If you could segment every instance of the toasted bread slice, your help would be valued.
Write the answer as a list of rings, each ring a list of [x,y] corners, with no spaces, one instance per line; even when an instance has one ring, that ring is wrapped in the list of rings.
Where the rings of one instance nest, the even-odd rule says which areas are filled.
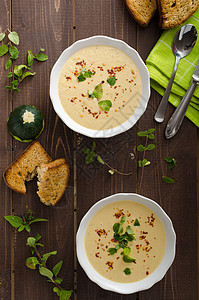
[[[199,7],[199,1],[197,0],[157,0],[157,2],[160,18],[160,27],[164,29],[169,29],[169,28],[177,26],[181,24],[189,18]]]
[[[38,183],[38,190],[37,194],[39,195],[41,202],[42,202],[46,205],[52,205],[54,206],[61,198],[67,186],[69,177],[69,167],[64,158],[63,159],[61,158],[47,164],[42,164],[37,167],[38,180],[37,185]]]
[[[46,152],[38,141],[34,141],[33,143],[29,145],[21,155],[6,169],[4,173],[4,179],[6,183],[10,188],[19,193],[24,194],[26,193],[26,190],[25,181],[29,181],[33,179],[33,178],[36,174],[36,168],[42,163],[48,163],[52,161],[51,157]]]
[[[156,0],[125,0],[125,1],[130,12],[133,17],[137,23],[144,27],[146,27],[152,18],[156,11],[157,7]]]

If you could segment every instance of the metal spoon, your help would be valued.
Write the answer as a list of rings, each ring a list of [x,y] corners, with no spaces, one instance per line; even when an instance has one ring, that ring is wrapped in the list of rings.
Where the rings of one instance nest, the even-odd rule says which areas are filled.
[[[174,54],[176,59],[174,69],[171,77],[162,99],[154,117],[155,120],[160,123],[163,122],[168,102],[168,100],[172,86],[178,66],[180,59],[188,55],[193,48],[196,42],[197,38],[197,31],[195,27],[191,24],[186,24],[179,29],[176,34],[173,41],[172,48]]]

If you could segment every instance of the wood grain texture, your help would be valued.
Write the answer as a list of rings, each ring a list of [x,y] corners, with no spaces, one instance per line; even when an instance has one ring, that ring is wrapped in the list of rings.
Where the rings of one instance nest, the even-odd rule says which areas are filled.
[[[69,185],[63,197],[56,207],[47,207],[40,202],[36,192],[37,190],[36,179],[32,182],[27,183],[27,192],[25,196],[13,194],[14,200],[14,214],[19,215],[25,212],[27,207],[35,212],[36,216],[48,219],[48,223],[37,223],[32,226],[31,237],[40,232],[42,238],[41,243],[45,245],[44,249],[40,249],[41,253],[57,250],[57,255],[50,258],[47,265],[51,268],[59,261],[63,259],[63,267],[60,275],[64,280],[62,286],[68,289],[73,289],[73,250],[74,246],[73,233],[73,199],[74,195],[73,176],[73,134],[56,115],[49,97],[49,80],[51,68],[63,50],[73,42],[73,29],[72,25],[73,17],[73,1],[57,1],[52,0],[47,3],[44,1],[33,1],[29,2],[23,1],[12,1],[12,27],[21,37],[19,48],[21,54],[19,63],[27,60],[27,50],[30,48],[35,55],[41,47],[45,48],[49,57],[48,61],[43,63],[35,62],[31,69],[37,72],[33,78],[28,78],[20,86],[20,94],[15,95],[14,104],[14,108],[24,103],[34,105],[42,111],[45,121],[45,128],[39,140],[45,149],[53,159],[64,157],[68,160],[70,167],[70,178]],[[25,246],[28,235],[24,232],[20,233],[15,232],[15,292],[14,299],[17,300],[24,298],[34,299],[57,299],[57,295],[52,291],[53,285],[47,282],[46,278],[42,277],[35,271],[28,269],[24,264],[27,257],[32,256],[29,247]],[[28,145],[14,141],[14,159]]]
[[[11,255],[12,257],[12,249],[13,233],[11,229],[9,224],[5,221],[4,216],[12,214],[12,193],[9,189],[5,188],[5,184],[2,175],[5,168],[11,163],[12,157],[12,143],[7,131],[7,114],[11,111],[12,107],[12,98],[4,87],[7,85],[7,79],[5,75],[4,65],[6,61],[6,57],[2,57],[0,61],[0,91],[1,107],[0,111],[1,129],[0,149],[1,159],[0,170],[1,174],[0,185],[1,194],[0,201],[0,232],[1,242],[0,253],[0,299],[4,300],[11,299],[11,284],[13,276],[13,269]],[[11,20],[10,17],[10,1],[5,0],[0,2],[0,13],[1,17],[0,24],[0,32],[4,32],[10,25]]]

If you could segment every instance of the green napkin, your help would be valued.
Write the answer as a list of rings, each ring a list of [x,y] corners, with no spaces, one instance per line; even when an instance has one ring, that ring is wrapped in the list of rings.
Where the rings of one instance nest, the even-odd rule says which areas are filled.
[[[163,95],[172,74],[175,62],[175,57],[172,51],[172,44],[174,36],[177,31],[182,25],[165,31],[164,31],[154,48],[153,48],[146,61],[147,68],[148,68],[151,81],[151,87],[155,89],[159,94]],[[193,24],[196,28],[198,32],[198,39],[194,47],[190,53],[184,58],[180,60],[176,75],[174,81],[169,99],[170,104],[171,102],[176,108],[185,94],[191,83],[193,73],[199,59],[199,9],[183,24]],[[197,87],[192,98],[186,113],[186,116],[199,128],[199,87]]]

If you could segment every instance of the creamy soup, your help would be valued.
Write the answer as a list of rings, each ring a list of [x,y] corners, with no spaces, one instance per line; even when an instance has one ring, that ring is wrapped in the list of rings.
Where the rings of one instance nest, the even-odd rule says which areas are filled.
[[[63,67],[60,75],[58,87],[60,100],[63,107],[67,114],[76,122],[83,126],[91,129],[100,130],[108,129],[116,127],[128,120],[135,111],[141,99],[142,85],[141,77],[137,67],[130,57],[120,50],[109,46],[99,45],[97,46],[91,46],[80,50],[70,57]]]
[[[163,258],[166,248],[166,236],[164,228],[159,218],[154,213],[154,212],[145,206],[136,202],[130,201],[120,201],[118,202],[114,202],[104,207],[95,214],[90,221],[86,230],[84,244],[86,253],[89,261],[93,267],[97,272],[111,281],[125,283],[135,282],[144,279],[154,272],[161,262]],[[119,227],[119,232],[117,231]]]

